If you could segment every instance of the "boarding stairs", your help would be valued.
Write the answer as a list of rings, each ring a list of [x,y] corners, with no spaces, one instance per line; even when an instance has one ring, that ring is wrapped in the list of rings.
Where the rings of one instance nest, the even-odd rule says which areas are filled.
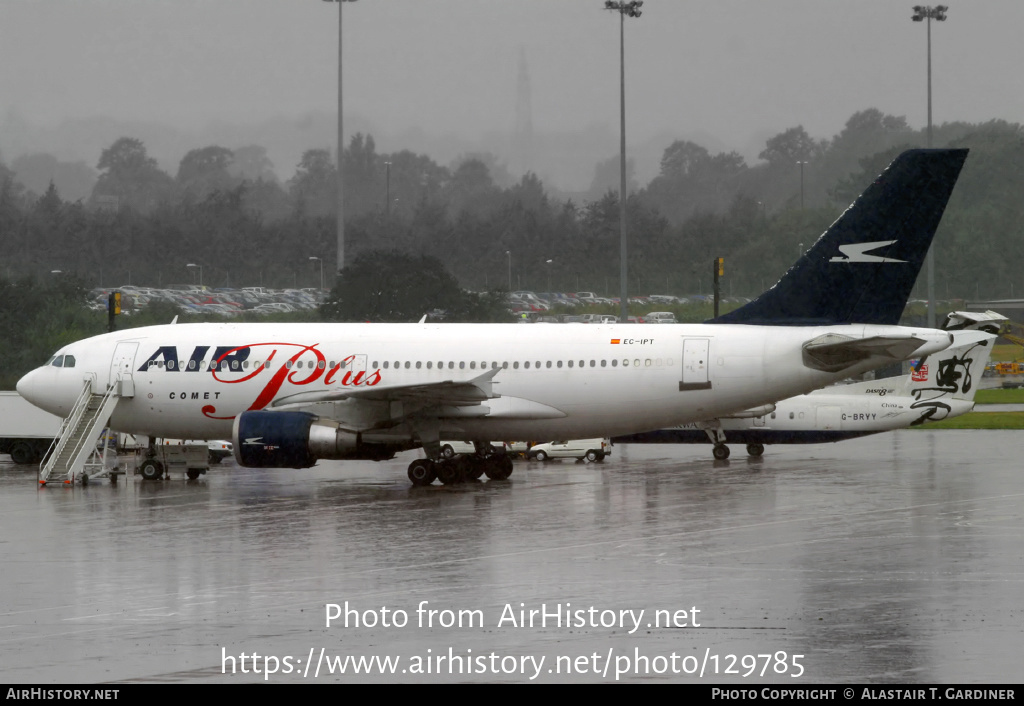
[[[64,421],[48,455],[40,466],[39,483],[43,485],[50,481],[68,483],[73,483],[76,477],[87,478],[86,467],[102,469],[106,467],[107,442],[105,433],[101,459],[96,446],[97,439],[107,424],[113,410],[120,398],[119,384],[111,384],[102,392],[93,392],[93,378],[85,379],[82,391],[71,412]]]

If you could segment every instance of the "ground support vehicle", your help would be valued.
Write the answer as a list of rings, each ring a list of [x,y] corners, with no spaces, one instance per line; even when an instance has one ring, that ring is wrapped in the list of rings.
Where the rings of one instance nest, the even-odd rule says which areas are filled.
[[[135,472],[145,480],[157,480],[170,475],[171,471],[180,471],[192,481],[209,471],[209,452],[205,441],[193,444],[155,444],[151,456],[148,449],[138,452]]]
[[[0,453],[10,454],[13,462],[22,465],[37,464],[44,458],[59,430],[62,422],[61,418],[42,410],[23,399],[17,392],[3,390],[0,394]]]

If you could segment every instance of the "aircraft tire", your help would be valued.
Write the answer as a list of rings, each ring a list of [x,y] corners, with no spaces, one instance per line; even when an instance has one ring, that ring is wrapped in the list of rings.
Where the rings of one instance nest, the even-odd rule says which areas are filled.
[[[10,448],[10,455],[13,462],[19,465],[27,465],[32,463],[36,455],[34,450],[30,444],[26,442],[17,442]]]
[[[160,463],[151,459],[149,459],[144,461],[139,467],[139,472],[144,480],[157,480],[161,478],[163,474],[163,469]]]
[[[493,463],[487,465],[485,472],[490,480],[505,480],[512,474],[514,467],[512,460],[507,456],[502,456],[495,459]]]
[[[436,464],[436,474],[437,478],[442,484],[447,485],[459,483],[463,481],[463,474],[461,464],[452,461]]]
[[[485,474],[486,470],[493,462],[491,459],[476,459],[474,458],[468,463],[464,471],[465,478],[473,480],[478,479]]]
[[[755,457],[759,457],[763,455],[764,449],[764,445],[759,443],[749,443],[746,448],[749,455]]]
[[[713,455],[715,459],[719,460],[723,460],[728,459],[730,455],[729,447],[723,444],[719,444],[714,446],[713,451]]]
[[[423,486],[430,485],[437,478],[437,474],[434,463],[427,459],[417,459],[410,463],[407,474],[410,480],[415,486]]]

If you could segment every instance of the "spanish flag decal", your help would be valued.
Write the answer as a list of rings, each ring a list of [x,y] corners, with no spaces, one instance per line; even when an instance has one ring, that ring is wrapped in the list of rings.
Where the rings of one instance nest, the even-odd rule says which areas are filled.
[[[611,344],[620,344],[621,340],[622,339],[617,338],[613,338],[612,340],[611,338]]]

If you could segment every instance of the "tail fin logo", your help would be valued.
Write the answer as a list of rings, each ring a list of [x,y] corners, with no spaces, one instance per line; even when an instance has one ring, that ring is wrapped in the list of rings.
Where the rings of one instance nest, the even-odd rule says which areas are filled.
[[[893,244],[897,240],[888,240],[886,241],[880,241],[839,245],[838,248],[846,257],[832,257],[829,262],[854,263],[903,263],[907,261],[867,254],[867,251],[873,250]]]

